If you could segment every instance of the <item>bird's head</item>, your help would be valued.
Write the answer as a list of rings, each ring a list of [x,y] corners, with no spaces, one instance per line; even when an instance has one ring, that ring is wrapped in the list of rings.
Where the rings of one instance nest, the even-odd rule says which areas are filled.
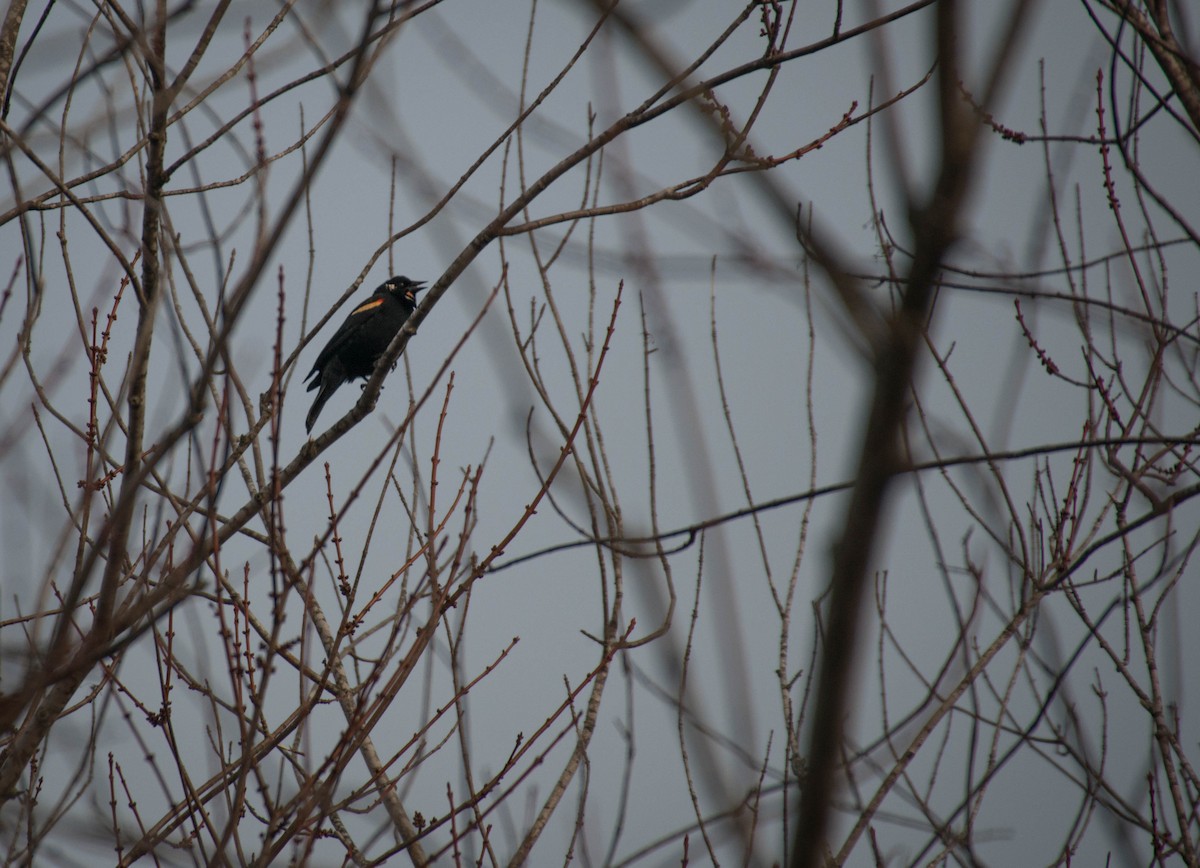
[[[425,288],[425,281],[419,280],[410,280],[402,275],[398,275],[385,281],[383,286],[375,291],[380,292],[384,289],[408,305],[416,305],[416,294]]]
[[[384,283],[384,288],[410,305],[415,305],[416,301],[415,295],[427,287],[424,281],[415,281],[403,276],[394,276]]]

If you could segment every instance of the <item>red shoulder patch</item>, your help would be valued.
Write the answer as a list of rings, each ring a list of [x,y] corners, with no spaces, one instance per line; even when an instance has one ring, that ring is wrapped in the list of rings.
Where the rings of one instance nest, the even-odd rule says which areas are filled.
[[[351,316],[366,312],[382,305],[383,303],[383,299],[372,299],[357,308],[350,314]]]

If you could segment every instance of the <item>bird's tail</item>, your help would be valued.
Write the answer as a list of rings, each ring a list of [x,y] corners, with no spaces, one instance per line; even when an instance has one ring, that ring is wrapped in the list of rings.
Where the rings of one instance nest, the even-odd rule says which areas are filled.
[[[306,432],[310,433],[323,407],[340,383],[332,378],[322,377],[319,384],[319,390],[306,418]]]

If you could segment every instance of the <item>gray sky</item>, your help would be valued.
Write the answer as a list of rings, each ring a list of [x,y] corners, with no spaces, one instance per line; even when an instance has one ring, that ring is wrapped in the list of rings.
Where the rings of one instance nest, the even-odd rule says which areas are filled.
[[[555,301],[581,359],[584,333],[601,341],[619,282],[625,285],[613,343],[594,401],[628,532],[649,530],[640,303],[647,309],[660,528],[674,528],[747,506],[715,376],[710,319],[715,307],[723,379],[752,497],[757,503],[852,479],[870,374],[825,283],[813,271],[811,302],[805,298],[801,249],[747,175],[732,175],[692,199],[598,219],[575,230],[550,274]],[[254,399],[269,387],[279,268],[286,286],[285,353],[354,282],[393,232],[418,220],[513,120],[529,22],[528,3],[444,4],[413,22],[387,47],[299,217],[289,228],[232,340],[231,356]],[[652,689],[679,690],[673,661],[686,640],[698,573],[702,578],[688,680],[699,722],[720,736],[715,773],[728,787],[727,808],[760,777],[778,782],[785,752],[777,677],[780,625],[766,576],[784,584],[794,565],[803,504],[762,514],[762,547],[749,520],[724,525],[697,544],[670,559],[679,603],[669,636],[619,663],[605,697],[587,771],[585,865],[606,861],[624,772],[625,726],[634,721],[636,759],[616,861],[696,819],[682,777],[675,709]],[[472,692],[469,725],[477,774],[501,766],[520,732],[527,736],[597,662],[601,581],[594,552],[583,549],[544,557],[482,579],[471,597],[463,672],[475,676],[516,636],[521,642]],[[897,488],[878,565],[887,575],[887,623],[921,677],[891,647],[863,646],[853,732],[861,745],[880,735],[880,665],[888,675],[887,713],[893,722],[907,713],[957,634],[944,589],[947,574],[965,599],[972,580],[959,570],[968,558],[981,568],[990,595],[1008,602],[1015,570],[937,474],[925,475],[925,497],[945,550],[933,551],[914,485]],[[937,301],[934,343],[970,406],[970,420],[927,355],[919,377],[926,419],[943,456],[978,453],[972,423],[996,450],[1078,440],[1086,399],[1043,372],[1016,323],[1011,295],[946,288]],[[659,87],[659,75],[624,43],[600,38],[523,130],[523,165],[497,151],[435,218],[381,254],[366,274],[358,298],[394,272],[432,282],[498,208],[502,175],[510,202],[521,170],[530,181],[586,141],[589,108],[599,130]],[[453,361],[454,385],[440,443],[440,505],[450,503],[462,469],[488,459],[479,492],[477,546],[500,540],[538,488],[525,443],[526,418],[537,399],[524,374],[501,297]],[[502,275],[502,252],[519,324],[545,296],[527,237],[518,236],[479,255],[423,323],[373,414],[329,449],[285,494],[287,534],[299,551],[328,526],[324,462],[340,504],[407,411],[406,377],[422,393]],[[752,137],[757,154],[784,154],[822,136],[856,103],[913,85],[933,64],[928,10],[868,37],[784,65]],[[69,569],[73,551],[60,491],[32,415],[28,377],[4,381],[0,510],[5,618],[37,608],[43,577]],[[1014,285],[984,273],[1029,272],[1062,264],[1049,220],[1043,146],[991,139],[955,262],[975,271],[973,287]],[[994,118],[1009,128],[1038,133],[1041,84],[1050,134],[1095,133],[1095,75],[1110,59],[1082,4],[1039,4]],[[1038,864],[1054,859],[1080,794],[1051,758],[1028,751],[1000,771],[977,821],[978,855],[988,864]],[[770,175],[782,191],[811,211],[859,271],[883,273],[867,186],[868,125],[862,123]],[[706,171],[716,151],[707,125],[681,110],[619,139],[605,151],[599,202],[622,202]],[[251,183],[168,201],[172,226],[211,304],[223,268],[238,276],[255,241],[255,186]],[[71,321],[54,211],[33,218],[45,290],[31,358],[55,403],[82,418],[88,382]],[[905,100],[870,130],[875,200],[901,247],[909,238],[896,164],[923,190],[937,161],[932,88]],[[1106,255],[1120,248],[1094,147],[1047,145],[1073,257]],[[790,664],[807,672],[814,628],[810,601],[822,592],[844,499],[836,494],[816,501],[799,570]],[[676,60],[689,60],[732,20],[726,3],[660,1],[626,4]],[[56,6],[40,51],[28,57],[9,124],[61,83],[91,12]],[[528,55],[529,99],[561,69],[594,19],[589,5],[541,2]],[[1148,174],[1192,220],[1200,208],[1194,144],[1168,124],[1148,124],[1141,147]],[[175,315],[164,310],[151,375],[148,441],[177,420],[195,364],[179,362]],[[1147,721],[1127,692],[1113,691],[1108,720],[1111,778],[1134,792],[1148,760]],[[578,538],[556,510],[580,525],[589,521],[577,477],[568,468],[506,558]],[[84,307],[107,310],[118,273],[103,245],[69,213],[70,257]],[[278,100],[261,113],[268,154],[289,145],[331,105],[331,86],[319,81]],[[406,557],[410,519],[390,492],[362,568],[365,588],[377,588]],[[1023,301],[1025,317],[1070,376],[1086,377],[1070,306]],[[288,23],[255,64],[260,96],[322,63]],[[168,140],[168,163],[250,102],[244,74],[226,84]],[[284,402],[280,455],[286,463],[305,442],[303,375],[348,308],[342,308],[297,358]],[[664,576],[655,562],[628,562],[624,615],[642,636],[660,622]],[[106,158],[129,119],[127,83],[113,124],[94,86],[74,97],[69,121]],[[447,748],[412,778],[405,804],[432,817],[445,813],[447,780],[462,794],[460,757]],[[194,660],[228,688],[210,603],[188,602],[176,628]],[[398,747],[452,692],[441,638],[429,696],[403,694],[387,718]],[[1084,633],[1062,600],[1048,603],[1029,651],[1053,665],[1072,656]],[[895,796],[878,822],[884,855],[902,865],[922,854],[929,832],[903,828],[921,813]],[[933,802],[948,811],[961,800],[971,721],[953,717]],[[523,829],[569,751],[569,737],[494,821],[507,850],[509,825]],[[168,190],[242,175],[248,156],[223,140],[172,177]],[[194,81],[221,71],[245,47],[233,21],[258,34],[275,8],[242,3]],[[1093,645],[1073,667],[1069,693],[1084,721],[1096,723],[1095,683],[1113,681],[1112,667]],[[1193,567],[1163,614],[1163,639],[1183,662],[1200,651],[1177,618],[1200,605]],[[967,69],[978,75],[1012,4],[971,5]],[[335,17],[301,4],[328,57],[347,49],[359,28],[359,4],[345,4]],[[376,475],[340,520],[351,573],[356,570],[382,479]],[[252,607],[270,612],[265,548],[239,539],[221,553],[235,575],[249,562]],[[545,317],[539,357],[564,416],[578,412],[565,359]],[[65,425],[43,417],[66,491],[83,473],[83,450]],[[578,783],[535,852],[535,864],[561,863],[574,822]],[[573,170],[531,206],[531,220],[580,206],[585,177]],[[952,472],[984,519],[1002,517],[995,483],[977,466]],[[749,20],[701,71],[725,69],[762,52],[759,24]],[[416,470],[426,480],[446,380],[415,420]],[[1180,322],[1195,314],[1195,247],[1170,254]],[[272,164],[264,179],[268,214],[277,210],[301,170],[296,153]],[[532,438],[542,472],[556,459],[563,438],[540,405],[531,416]],[[765,797],[755,858],[781,852],[780,794]],[[825,38],[833,22],[829,3],[799,12],[790,47]],[[1178,434],[1195,426],[1195,406],[1172,394],[1162,402],[1161,430]],[[761,72],[718,91],[743,122],[765,77]],[[116,198],[95,207],[106,225],[139,228],[139,204]],[[1032,459],[1004,466],[1014,500],[1036,501]],[[1126,853],[1100,829],[1084,836],[1079,865]],[[198,36],[200,19],[186,16],[172,30],[168,57],[181,57]],[[314,435],[348,412],[359,390],[346,386],[327,406]],[[154,684],[150,654],[126,656],[125,681]],[[13,222],[0,228],[0,262],[16,262],[23,240]],[[125,298],[112,338],[127,353],[136,313]],[[1032,719],[1031,692],[1015,677],[1013,727]],[[1128,292],[1127,270],[1120,261],[1090,278]],[[112,749],[135,766],[140,748],[115,724]],[[1185,729],[1195,735],[1195,698],[1175,684]],[[206,756],[205,705],[194,700],[196,757]],[[12,347],[24,312],[9,310],[0,322],[5,347]],[[537,232],[539,254],[548,256],[566,229],[560,224]],[[212,444],[208,419],[191,448],[192,473]],[[846,3],[843,28],[865,21],[875,3]],[[329,707],[314,731],[335,738],[345,718]],[[246,500],[241,481],[230,480],[220,505],[232,511]],[[1197,511],[1188,505],[1175,526],[1182,540],[1196,535]],[[976,625],[980,644],[992,641],[1000,621],[985,611]],[[646,858],[646,864],[679,864],[678,841]],[[53,159],[53,132],[40,128],[30,140]],[[337,593],[319,569],[316,585],[332,611]],[[177,481],[189,472],[187,449],[167,465]],[[1048,274],[1036,288],[1067,293],[1063,277]],[[938,753],[927,747],[913,771],[927,774]],[[24,163],[24,193],[46,187]],[[89,166],[75,151],[65,171],[71,177]],[[725,837],[723,859],[741,861],[736,841]],[[817,437],[815,461],[807,435],[809,400]],[[185,322],[198,323],[196,305],[184,292]],[[211,246],[206,218],[229,233]],[[239,148],[253,148],[251,127],[240,125]],[[1071,464],[1067,452],[1050,458],[1059,475]],[[704,861],[699,834],[691,833],[691,856]],[[861,843],[851,862],[868,864],[870,847]],[[448,733],[449,717],[430,731],[431,742]],[[296,688],[279,679],[281,708]],[[129,254],[137,239],[115,229]],[[162,798],[147,779],[142,799]],[[407,450],[396,474],[408,482]],[[6,652],[4,678],[18,670]],[[932,458],[923,436],[913,449]],[[69,749],[70,726],[55,735]]]

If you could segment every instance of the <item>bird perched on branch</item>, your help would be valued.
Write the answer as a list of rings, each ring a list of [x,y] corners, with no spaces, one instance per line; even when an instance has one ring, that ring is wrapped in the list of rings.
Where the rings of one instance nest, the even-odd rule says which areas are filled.
[[[322,408],[335,391],[344,383],[357,378],[367,378],[373,373],[376,363],[416,307],[416,294],[425,287],[424,282],[411,280],[404,276],[395,276],[380,285],[369,298],[355,308],[319,354],[306,380],[311,380],[306,390],[318,392],[306,419],[306,431],[310,432]]]

